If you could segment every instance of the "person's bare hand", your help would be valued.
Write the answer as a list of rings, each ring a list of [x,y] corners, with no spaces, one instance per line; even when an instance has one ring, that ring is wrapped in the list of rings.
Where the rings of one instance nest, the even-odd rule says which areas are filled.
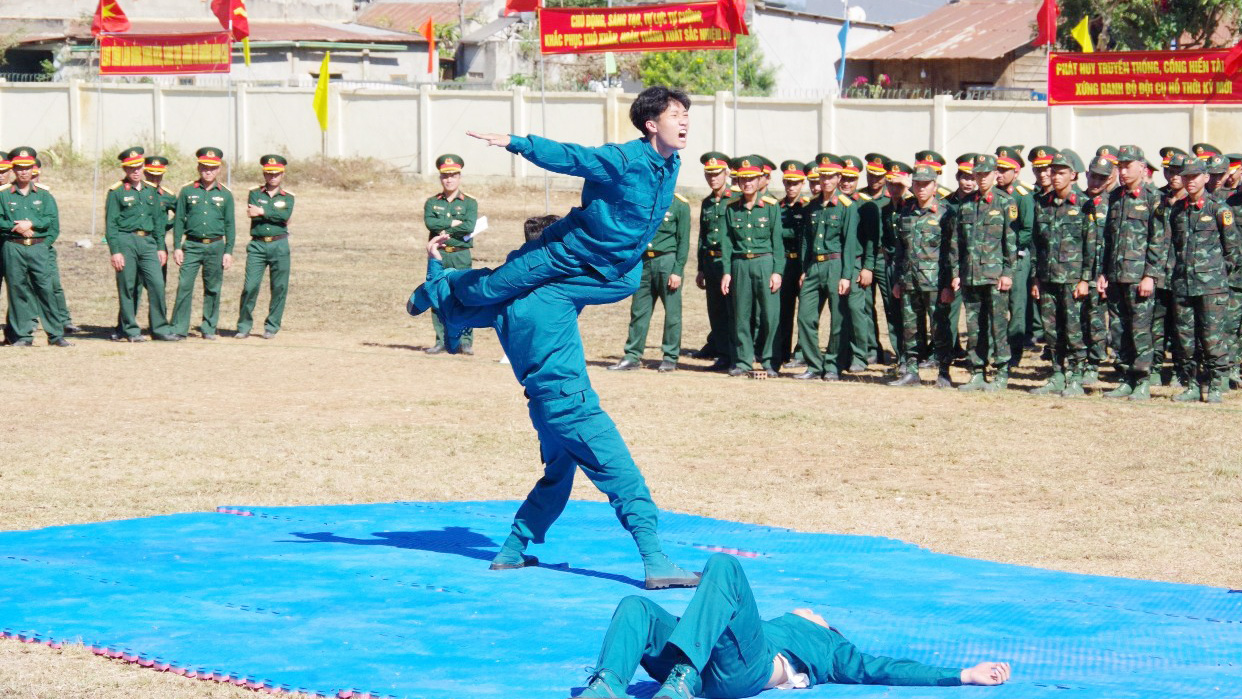
[[[954,289],[946,288],[940,291],[939,297],[940,303],[947,304],[954,302],[955,294]]]
[[[119,272],[123,270],[125,266],[125,262],[124,255],[120,253],[112,254],[110,258],[111,265],[115,271]]]
[[[1154,278],[1145,275],[1140,281],[1138,293],[1140,297],[1147,298],[1153,295],[1155,289],[1154,282]]]
[[[263,215],[264,211],[263,208],[252,204],[247,206],[247,210],[248,216],[252,218],[257,217]]]
[[[771,292],[776,293],[780,289],[782,281],[781,275],[775,273],[770,276],[769,287]]]
[[[157,253],[157,258],[161,266],[167,265],[168,255],[167,251],[161,250],[160,249]]]
[[[24,237],[33,237],[33,223],[29,220],[20,220],[15,222],[13,232]]]
[[[799,282],[799,289],[803,286],[805,282],[806,276],[805,272],[800,275]]]
[[[1040,299],[1040,288],[1038,282],[1034,282],[1031,286],[1030,294],[1032,298],[1036,300]]]
[[[894,299],[900,299],[902,295],[903,290],[903,286],[901,283],[897,283],[892,286],[892,295]]]
[[[224,270],[228,270],[231,268],[233,261],[233,255],[225,253],[222,258],[222,266]]]
[[[510,137],[506,134],[484,133],[479,133],[467,131],[467,135],[478,139],[486,141],[489,145],[501,147],[507,147],[510,143]]]
[[[954,277],[951,282],[951,290],[956,292],[956,291],[960,290],[960,277]]]
[[[446,233],[442,233],[429,240],[427,248],[428,256],[437,260],[442,260],[441,250],[447,243],[451,236]]]
[[[680,287],[682,283],[682,277],[678,275],[670,275],[667,284],[668,289],[671,291],[677,291]]]
[[[1000,276],[998,283],[998,290],[1003,291],[1009,291],[1012,287],[1012,278],[1007,276]]]
[[[869,287],[873,281],[873,271],[868,269],[861,269],[858,279],[860,287],[865,288]]]
[[[1008,680],[1011,674],[1011,669],[1009,663],[999,662],[984,662],[972,667],[963,669],[960,676],[963,685],[976,685],[993,686],[1002,684]]]
[[[842,278],[838,281],[838,285],[837,292],[839,296],[844,296],[850,293],[850,289],[851,283],[849,279]]]
[[[728,295],[730,290],[731,284],[731,274],[725,274],[722,278],[721,283],[721,287],[722,295]]]
[[[173,254],[175,263],[179,266],[183,264],[184,260],[184,249],[176,249]]]
[[[702,272],[698,272],[695,278],[695,282],[696,286],[700,289],[706,289],[706,277]]]
[[[1097,279],[1097,287],[1099,294],[1100,298],[1107,298],[1106,291],[1108,286],[1107,279],[1101,274]]]
[[[1086,297],[1089,292],[1089,286],[1087,281],[1080,281],[1076,284],[1072,295],[1074,299],[1081,299]]]

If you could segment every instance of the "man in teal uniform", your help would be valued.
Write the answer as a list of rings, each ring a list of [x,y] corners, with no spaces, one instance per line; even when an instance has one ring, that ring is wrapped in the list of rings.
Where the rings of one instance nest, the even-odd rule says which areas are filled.
[[[752,589],[738,559],[720,552],[708,559],[701,583],[680,619],[645,597],[627,596],[617,605],[595,666],[579,699],[608,699],[624,697],[630,680],[640,664],[651,677],[663,683],[655,695],[655,699],[690,699],[699,695],[716,699],[743,699],[769,689],[799,689],[822,684],[865,684],[909,686],[1001,685],[1011,676],[1008,662],[986,662],[968,668],[940,667],[863,653],[819,615],[804,607],[770,620],[761,620]]]
[[[794,343],[794,330],[799,289],[793,280],[800,278],[802,268],[800,232],[803,228],[802,222],[806,215],[809,198],[802,193],[807,181],[806,166],[798,160],[786,160],[781,163],[780,168],[785,194],[778,202],[781,210],[782,237],[784,241],[782,278],[789,281],[781,286],[779,319],[777,328],[774,363],[779,367],[792,369],[805,367],[800,346]]]
[[[224,272],[231,267],[235,236],[234,203],[232,193],[218,181],[223,155],[219,148],[205,147],[196,151],[199,178],[181,189],[178,196],[174,224],[174,260],[181,267],[173,313],[173,333],[184,337],[188,335],[193,302],[193,286],[201,269],[203,289],[202,321],[199,328],[203,339],[216,341],[220,293]]]
[[[73,344],[64,338],[60,312],[56,306],[50,238],[59,228],[58,208],[50,192],[35,185],[34,175],[37,153],[34,148],[20,147],[9,153],[13,175],[12,184],[0,190],[0,233],[3,237],[4,274],[8,286],[7,343],[16,346],[31,346],[35,319],[40,317],[50,346],[67,347]]]
[[[249,189],[247,214],[250,219],[250,241],[247,246],[247,260],[236,337],[242,340],[249,335],[253,322],[252,316],[265,268],[270,270],[270,289],[269,310],[264,325],[263,339],[271,339],[279,332],[287,296],[290,268],[290,260],[288,223],[294,211],[295,195],[282,187],[288,160],[279,155],[271,154],[259,158],[265,184]]]
[[[447,270],[472,269],[473,232],[477,222],[477,200],[460,190],[461,172],[465,162],[459,155],[445,154],[437,157],[436,166],[439,172],[442,191],[426,200],[424,207],[424,222],[429,231],[429,239],[446,232],[450,236],[448,244],[442,249],[443,264]],[[425,351],[429,354],[438,354],[445,351],[444,328],[438,317],[433,315],[432,319],[436,337],[435,344]],[[461,353],[472,355],[473,330],[467,328],[461,338]]]
[[[655,299],[659,299],[664,309],[664,325],[662,337],[662,359],[657,371],[667,372],[676,371],[681,344],[682,326],[682,295],[681,290],[688,253],[691,214],[687,199],[676,193],[671,205],[643,257],[641,282],[631,302],[631,318],[623,357],[617,364],[610,366],[609,370],[631,370],[640,368],[640,361],[645,347]]]
[[[759,159],[753,155],[739,158],[737,170],[742,195],[730,203],[726,210],[727,239],[722,246],[722,261],[725,273],[721,283],[721,292],[733,299],[735,331],[734,340],[735,365],[728,372],[731,377],[751,373],[757,360],[768,377],[777,377],[779,365],[774,362],[775,334],[779,316],[779,293],[782,283],[783,261],[778,269],[775,255],[784,255],[780,207],[767,201],[759,192],[762,171]]]
[[[149,302],[149,327],[156,340],[175,341],[181,339],[168,323],[163,277],[159,253],[167,219],[159,189],[144,180],[144,150],[135,146],[124,151],[118,157],[126,176],[110,188],[105,204],[105,237],[111,256],[111,264],[115,272],[119,304],[118,339],[133,342],[144,342],[137,319],[138,289],[146,288]]]
[[[697,264],[696,285],[705,291],[709,331],[706,342],[697,354],[697,358],[715,360],[708,370],[724,371],[732,367],[732,341],[733,333],[732,304],[721,292],[720,282],[724,273],[721,261],[721,246],[727,234],[724,217],[725,209],[735,194],[729,187],[729,159],[725,154],[713,151],[700,156],[706,182],[711,191],[701,202],[696,260]]]
[[[545,471],[516,513],[510,533],[491,565],[494,570],[515,569],[537,564],[536,558],[523,553],[530,542],[540,543],[567,503],[578,467],[608,496],[621,524],[633,537],[643,559],[646,588],[697,586],[699,578],[668,560],[658,536],[658,513],[642,475],[614,423],[603,410],[588,377],[578,315],[585,306],[612,303],[631,296],[640,282],[642,255],[671,203],[689,123],[690,97],[679,91],[653,86],[640,93],[630,107],[631,122],[644,136],[631,142],[590,148],[532,136],[473,134],[493,145],[504,147],[549,170],[585,178],[581,205],[510,255],[505,264],[494,270],[444,270],[437,257],[448,236],[443,234],[429,242],[428,281],[413,293],[406,311],[416,315],[430,308],[446,316],[446,347],[452,350],[460,328],[493,326],[525,392],[532,421],[539,436]],[[461,303],[499,297],[507,300],[486,305]]]

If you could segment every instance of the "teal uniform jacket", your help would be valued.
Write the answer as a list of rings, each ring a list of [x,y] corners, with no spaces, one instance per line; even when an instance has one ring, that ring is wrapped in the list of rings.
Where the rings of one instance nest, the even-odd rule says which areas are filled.
[[[573,208],[567,216],[543,231],[548,240],[559,240],[570,257],[600,273],[608,281],[619,279],[637,265],[671,204],[680,166],[680,156],[676,153],[666,159],[645,139],[637,139],[624,143],[590,147],[557,142],[534,135],[524,137],[511,135],[508,150],[550,171],[584,178],[581,206]]]

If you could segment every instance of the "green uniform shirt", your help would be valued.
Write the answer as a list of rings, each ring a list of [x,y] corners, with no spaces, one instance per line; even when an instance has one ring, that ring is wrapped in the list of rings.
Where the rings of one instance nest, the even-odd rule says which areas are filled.
[[[890,197],[885,197],[881,206],[881,228],[880,247],[885,260],[894,260],[897,250],[898,225],[900,216],[898,211],[906,202],[914,198],[913,194],[907,191],[900,202],[894,200]]]
[[[251,224],[250,235],[254,237],[262,237],[283,235],[288,233],[287,225],[294,209],[295,197],[293,193],[281,188],[273,195],[269,195],[263,186],[256,186],[250,189],[248,197],[248,205],[257,206],[263,209],[263,213],[259,216],[250,219]]]
[[[1103,237],[1100,243],[1103,275],[1110,281],[1130,284],[1140,282],[1144,276],[1151,276],[1158,285],[1164,283],[1168,256],[1168,235],[1160,214],[1160,193],[1152,188],[1141,187],[1134,193],[1120,186],[1110,194]]]
[[[718,197],[714,194],[710,194],[701,201],[700,220],[697,254],[698,271],[702,272],[706,263],[720,256],[723,243],[727,236],[727,225],[725,221],[725,212],[728,205],[738,194],[726,189],[724,196]]]
[[[688,258],[690,223],[691,215],[688,201],[679,194],[674,194],[673,200],[656,232],[654,237],[647,247],[647,252],[663,255],[674,254],[674,265],[671,273],[679,277],[684,276],[684,268]]]
[[[1018,217],[1017,205],[1011,197],[994,188],[984,195],[978,191],[965,198],[953,219],[955,234],[951,240],[954,246],[951,253],[958,262],[956,273],[962,286],[996,285],[1000,277],[1012,277],[1017,257],[1016,233],[1012,224]]]
[[[17,221],[28,220],[32,223],[33,238],[50,238],[59,232],[59,217],[56,201],[49,191],[32,183],[26,195],[21,193],[15,183],[0,189],[0,232],[9,237],[22,237],[11,232]]]
[[[860,205],[838,192],[834,192],[826,202],[822,196],[814,199],[807,205],[807,214],[802,235],[804,245],[803,252],[803,266],[804,272],[818,262],[820,256],[839,255],[842,263],[841,278],[853,280],[859,269],[863,255],[859,239],[859,215]]]
[[[805,197],[800,197],[791,202],[783,198],[777,202],[781,209],[782,236],[784,252],[787,258],[791,255],[796,255],[800,257],[803,248],[802,239],[802,233],[810,199]]]
[[[1230,277],[1242,263],[1242,247],[1232,211],[1229,207],[1203,194],[1197,201],[1191,202],[1187,196],[1172,205],[1169,224],[1173,263],[1170,287],[1177,295],[1192,296],[1225,292],[1229,286]]]
[[[136,186],[131,186],[128,181],[123,180],[116,183],[110,188],[105,201],[105,239],[112,254],[120,253],[120,236],[137,231],[143,231],[163,239],[165,231],[166,214],[159,190],[149,183],[143,182]]]
[[[782,254],[783,247],[780,222],[780,206],[768,203],[757,196],[754,205],[748,209],[743,198],[739,197],[727,205],[725,217],[728,234],[728,243],[722,246],[722,259],[725,274],[730,274],[732,260],[737,257],[771,254]]]
[[[447,199],[442,192],[427,199],[424,206],[424,222],[429,231],[429,238],[447,232],[450,236],[449,247],[473,248],[473,242],[465,238],[473,233],[477,219],[477,200],[459,190],[451,201]],[[455,226],[454,221],[458,222]]]
[[[1010,189],[1006,190],[996,187],[1013,198],[1018,208],[1018,217],[1013,223],[1017,236],[1017,243],[1019,251],[1025,251],[1031,249],[1035,219],[1036,197],[1032,189],[1023,183],[1015,180]]]
[[[1060,198],[1054,192],[1043,195],[1037,200],[1036,223],[1032,238],[1036,255],[1036,274],[1041,282],[1060,284],[1072,284],[1081,281],[1092,281],[1095,266],[1096,244],[1095,225],[1088,215],[1090,200],[1081,190],[1074,188],[1065,199]]]
[[[924,208],[919,206],[917,198],[912,197],[904,202],[897,212],[894,266],[898,281],[908,286],[916,284],[925,291],[949,287],[952,276],[951,246],[949,242],[952,228],[952,209],[943,198],[936,197]]]
[[[859,206],[858,211],[859,224],[858,229],[858,237],[863,256],[862,263],[863,269],[874,270],[882,263],[882,254],[881,241],[883,233],[882,212],[890,199],[886,196],[874,197],[865,191],[858,191],[853,197]]]
[[[216,182],[209,188],[204,188],[199,180],[183,187],[178,194],[174,222],[174,250],[181,249],[183,244],[183,238],[188,237],[195,239],[226,237],[224,254],[232,254],[235,241],[234,201],[230,190]]]

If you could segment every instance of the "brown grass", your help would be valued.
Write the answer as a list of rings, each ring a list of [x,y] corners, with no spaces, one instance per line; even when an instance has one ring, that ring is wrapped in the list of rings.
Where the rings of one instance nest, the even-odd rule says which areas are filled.
[[[388,184],[357,193],[289,184],[300,196],[294,220],[294,272],[285,328],[275,340],[118,344],[103,339],[116,314],[115,290],[104,247],[74,248],[73,241],[90,236],[92,196],[78,187],[50,180],[64,214],[61,261],[73,317],[91,333],[71,349],[0,349],[0,374],[7,406],[19,415],[0,437],[0,528],[19,529],[208,509],[224,503],[260,505],[521,498],[540,470],[522,396],[490,331],[478,332],[475,357],[428,356],[418,350],[433,340],[429,320],[405,316],[402,303],[422,273],[420,206],[428,190]],[[1241,585],[1242,459],[1234,445],[1242,400],[1231,395],[1222,406],[1036,398],[1015,390],[1000,396],[894,389],[871,382],[748,381],[695,371],[705,363],[687,359],[677,374],[605,372],[600,367],[620,356],[629,304],[587,309],[581,323],[594,382],[648,478],[658,504],[683,512],[801,529],[896,537],[947,553],[1064,570],[1236,587]],[[0,642],[0,696],[128,698],[137,695],[182,698],[254,696],[247,692],[121,666],[76,649],[59,650]],[[521,219],[543,212],[543,192],[499,188],[475,191],[493,228],[481,236],[478,262],[495,265],[521,238]],[[702,292],[692,288],[686,300],[686,348],[698,347],[706,332]],[[239,244],[237,265],[226,276],[221,327],[234,325],[244,262]],[[1032,386],[1040,368],[1017,372],[1015,387]],[[554,211],[573,205],[573,193],[556,192]],[[574,496],[599,499],[586,484]]]

